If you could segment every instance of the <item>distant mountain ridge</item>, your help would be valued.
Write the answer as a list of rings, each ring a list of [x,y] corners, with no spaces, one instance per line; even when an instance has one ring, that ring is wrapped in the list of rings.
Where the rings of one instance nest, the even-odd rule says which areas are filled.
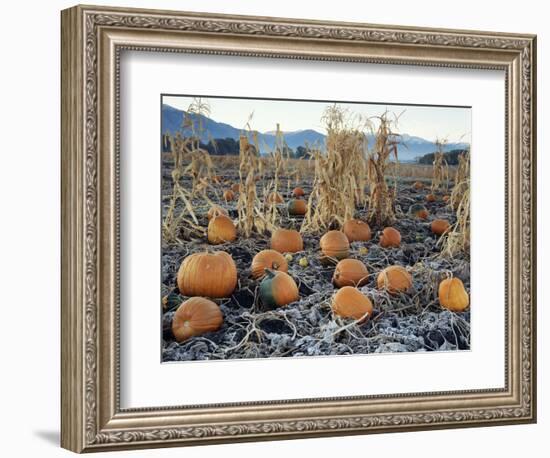
[[[216,121],[206,116],[192,114],[193,119],[202,122],[203,130],[201,141],[206,143],[211,139],[233,138],[231,139],[238,140],[242,130],[228,124]],[[398,149],[399,159],[403,161],[413,161],[417,158],[426,154],[433,153],[436,149],[435,143],[420,137],[402,134],[403,145]],[[312,129],[306,129],[288,132],[284,132],[284,139],[288,146],[294,150],[299,146],[312,145],[316,144],[323,149],[325,144],[325,135]],[[173,134],[181,129],[182,123],[185,112],[164,103],[162,109],[162,134]],[[268,154],[269,150],[275,147],[275,131],[263,132],[257,132],[261,154]],[[448,143],[445,147],[445,151],[467,148],[468,143]],[[374,141],[373,136],[368,136],[369,145]]]

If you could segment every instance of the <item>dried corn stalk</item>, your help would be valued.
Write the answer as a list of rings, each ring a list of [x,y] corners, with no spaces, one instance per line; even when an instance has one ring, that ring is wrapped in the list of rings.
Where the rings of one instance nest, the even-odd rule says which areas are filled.
[[[302,232],[320,233],[333,226],[341,226],[346,220],[354,217],[356,205],[364,202],[364,189],[366,182],[366,166],[365,159],[366,139],[362,130],[353,123],[348,112],[336,104],[326,109],[322,119],[325,124],[327,133],[325,154],[319,149],[313,149],[310,153],[315,165],[312,191],[309,198],[305,217],[301,228]]]
[[[280,217],[275,196],[280,195],[280,177],[284,172],[285,158],[284,160],[285,143],[283,135],[278,123],[276,129],[275,147],[270,153],[270,164],[273,171],[273,177],[263,189],[263,195],[264,199],[261,212],[266,222],[270,227],[275,228],[279,226],[280,221]]]
[[[375,141],[372,149],[368,153],[367,165],[368,177],[368,182],[370,190],[368,220],[370,224],[380,226],[387,226],[392,224],[395,219],[394,209],[396,196],[396,185],[392,191],[389,188],[386,181],[386,176],[387,170],[391,162],[391,156],[398,162],[398,145],[400,142],[398,134],[392,131],[392,126],[395,122],[389,119],[387,112],[378,118],[380,123],[376,132]]]
[[[470,159],[469,150],[467,150],[463,153],[458,155],[458,165],[455,177],[455,183],[459,183],[469,178],[470,174]]]
[[[181,131],[168,137],[171,147],[171,152],[174,162],[172,173],[172,193],[163,223],[163,240],[170,242],[179,242],[179,233],[183,223],[189,231],[202,235],[206,232],[199,224],[193,208],[192,201],[198,194],[209,201],[205,191],[210,187],[213,168],[213,164],[207,151],[200,147],[200,139],[204,129],[201,116],[210,114],[209,104],[199,98],[192,101],[182,121]],[[186,175],[191,176],[192,186],[190,191],[184,188],[180,181]],[[178,200],[183,204],[177,214]]]
[[[452,257],[461,252],[468,253],[470,244],[470,164],[469,149],[458,156],[459,163],[455,179],[455,185],[451,193],[449,201],[449,205],[456,211],[457,221],[444,239],[440,239],[442,244],[442,248],[441,255],[447,257]]]
[[[239,198],[237,204],[238,213],[239,217],[238,222],[238,228],[248,238],[255,228],[261,235],[265,229],[265,225],[257,215],[257,209],[259,202],[257,197],[255,177],[259,169],[260,163],[257,142],[257,136],[253,133],[253,139],[255,144],[251,144],[246,135],[240,135],[240,151],[239,155],[240,159],[239,169],[240,187]]]
[[[190,139],[182,137],[179,132],[174,136],[170,136],[171,151],[174,161],[174,166],[171,174],[172,180],[172,193],[170,200],[162,226],[163,240],[167,242],[179,242],[179,231],[182,223],[184,223],[191,229],[201,234],[204,234],[204,229],[200,227],[191,203],[192,198],[192,194],[180,184],[180,180],[184,174],[184,169],[183,165],[185,152],[190,142]],[[176,211],[178,201],[181,201],[183,205],[178,214]]]
[[[431,190],[433,192],[441,190],[447,190],[449,182],[449,169],[448,164],[444,156],[444,148],[447,142],[447,139],[436,139],[436,142],[435,142],[437,150],[434,154],[433,171],[433,176]]]
[[[445,238],[440,239],[442,246],[441,255],[445,257],[453,257],[461,252],[465,253],[469,253],[470,239],[470,179],[468,178],[456,184],[451,195],[451,204],[456,210],[457,221],[452,227]]]

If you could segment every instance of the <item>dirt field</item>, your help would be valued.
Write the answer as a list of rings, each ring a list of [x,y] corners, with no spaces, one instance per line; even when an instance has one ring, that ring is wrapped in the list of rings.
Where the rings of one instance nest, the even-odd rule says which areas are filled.
[[[334,266],[322,266],[319,260],[319,235],[304,235],[304,251],[293,255],[288,272],[298,284],[301,300],[273,311],[262,312],[258,302],[258,282],[251,278],[250,267],[253,256],[261,250],[269,247],[269,235],[244,238],[240,234],[235,242],[218,245],[215,249],[225,251],[232,256],[237,266],[238,286],[230,298],[214,300],[220,305],[225,322],[219,331],[192,338],[181,343],[175,341],[171,331],[171,322],[175,310],[186,298],[180,295],[176,285],[177,270],[185,257],[210,247],[204,235],[183,226],[178,235],[182,243],[164,241],[162,248],[162,284],[159,296],[167,302],[161,309],[163,318],[162,361],[176,361],[356,354],[394,352],[463,350],[470,349],[470,312],[454,313],[441,308],[437,296],[437,285],[449,272],[463,281],[468,293],[470,289],[470,266],[468,254],[461,254],[450,260],[439,257],[438,238],[430,231],[430,222],[437,217],[447,219],[451,224],[455,222],[454,211],[441,200],[443,193],[437,194],[437,202],[426,202],[430,180],[431,167],[402,164],[395,171],[399,176],[397,191],[395,228],[401,232],[402,242],[399,248],[380,248],[379,233],[384,227],[371,227],[373,236],[369,242],[352,242],[350,257],[361,260],[367,267],[370,275],[367,284],[359,289],[374,303],[374,315],[366,323],[359,325],[333,316],[330,305],[335,289],[331,282]],[[394,264],[407,266],[413,277],[412,293],[392,296],[376,288],[376,276],[381,269]],[[226,208],[234,221],[238,217],[236,201],[225,203],[221,198],[222,191],[238,181],[237,158],[212,157],[216,171],[226,182],[207,191],[209,199]],[[301,217],[289,217],[286,205],[295,182],[289,187],[284,177],[282,194],[285,203],[279,205],[283,227],[300,227]],[[171,162],[166,154],[163,160],[162,200],[165,214],[172,193]],[[211,206],[201,198],[192,202],[200,227],[206,228],[209,223],[206,214]],[[408,208],[415,203],[422,203],[430,212],[425,222],[408,215]],[[299,184],[309,196],[311,182],[305,173]],[[417,178],[426,183],[424,190],[414,191],[412,184]],[[358,207],[355,219],[366,219],[366,209]],[[269,178],[268,174],[257,183],[258,194]],[[183,177],[181,181],[183,187],[190,187],[190,177]],[[308,267],[301,267],[297,261],[305,256]],[[175,211],[181,210],[183,205],[180,201]]]

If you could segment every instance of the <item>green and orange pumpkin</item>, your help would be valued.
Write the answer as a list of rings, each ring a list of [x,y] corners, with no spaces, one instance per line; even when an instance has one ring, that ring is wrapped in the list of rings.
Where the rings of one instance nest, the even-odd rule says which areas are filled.
[[[294,216],[302,216],[306,214],[307,210],[307,203],[305,200],[301,199],[293,199],[289,201],[288,206],[288,211],[289,215]]]
[[[416,218],[422,219],[424,220],[428,218],[429,214],[428,210],[421,204],[414,204],[410,206],[409,211],[409,215]]]
[[[299,298],[299,293],[297,285],[291,276],[284,272],[265,269],[266,274],[260,284],[259,291],[260,300],[264,308],[270,310],[287,305],[298,300]]]
[[[265,270],[268,269],[275,271],[288,272],[288,263],[284,256],[276,250],[271,249],[267,249],[261,251],[254,256],[251,266],[251,273],[254,279],[259,279],[265,277]]]

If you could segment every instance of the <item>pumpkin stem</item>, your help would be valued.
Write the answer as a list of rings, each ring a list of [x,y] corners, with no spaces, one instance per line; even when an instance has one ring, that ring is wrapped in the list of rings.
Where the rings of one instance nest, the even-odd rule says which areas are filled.
[[[266,276],[268,276],[270,278],[274,278],[276,274],[276,272],[268,268],[263,269],[265,270]]]
[[[274,261],[272,264],[272,269],[274,270],[278,270],[280,266],[279,265],[278,263]]]

